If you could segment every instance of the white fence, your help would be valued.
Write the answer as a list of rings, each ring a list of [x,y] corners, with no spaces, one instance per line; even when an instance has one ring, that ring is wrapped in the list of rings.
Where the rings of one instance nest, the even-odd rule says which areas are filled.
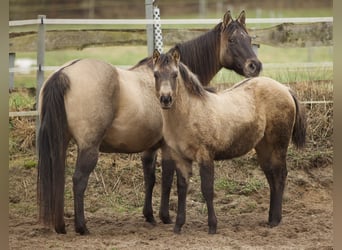
[[[26,71],[37,71],[37,93],[39,93],[40,88],[44,80],[44,71],[54,71],[60,67],[54,66],[44,66],[45,48],[45,25],[53,25],[57,24],[64,25],[140,25],[147,25],[147,31],[149,26],[153,25],[157,23],[163,25],[171,24],[174,25],[185,25],[194,24],[198,25],[217,24],[221,19],[162,19],[157,21],[153,19],[50,19],[40,15],[37,19],[14,21],[9,21],[9,27],[32,25],[38,25],[37,65],[24,69]],[[293,23],[303,23],[326,22],[333,22],[333,17],[308,17],[304,18],[250,18],[246,19],[246,24],[270,24]],[[303,67],[307,68],[322,67],[333,67],[333,62],[322,62],[320,63],[292,63],[287,65],[283,64],[264,64],[263,68],[289,67],[298,68]],[[14,67],[14,58],[12,53],[12,58],[10,58],[10,66],[9,71],[11,76],[10,79],[13,80],[13,74],[19,72],[23,72],[22,68],[18,67]],[[38,115],[37,111],[31,111],[27,112],[9,112],[10,117],[19,116],[34,116]],[[309,103],[322,103],[319,101],[313,101]],[[331,101],[324,101],[324,103],[328,103]],[[147,45],[151,47],[151,43]],[[152,40],[151,39],[146,41],[148,42]]]
[[[53,19],[45,18],[44,23],[47,24],[75,25],[141,25],[156,24],[157,21],[150,19]],[[292,23],[302,23],[325,22],[333,22],[333,17],[300,17],[296,18],[250,18],[246,19],[246,24],[269,24]],[[217,24],[221,19],[162,19],[159,21],[161,25],[173,24],[180,25],[198,24],[200,25],[209,24]],[[21,26],[39,24],[42,22],[40,18],[36,19],[26,20],[13,21],[9,21],[9,26]]]

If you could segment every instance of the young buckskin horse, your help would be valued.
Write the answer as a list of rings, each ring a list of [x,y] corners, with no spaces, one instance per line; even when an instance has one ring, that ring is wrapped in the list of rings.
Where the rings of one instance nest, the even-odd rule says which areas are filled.
[[[205,90],[197,78],[180,60],[180,54],[177,49],[172,52],[160,55],[158,51],[154,51],[153,58],[156,94],[163,109],[163,133],[165,142],[172,150],[173,157],[177,164],[178,210],[174,232],[179,233],[185,221],[185,207],[188,182],[192,171],[192,162],[196,161],[200,168],[201,190],[207,204],[209,233],[216,233],[217,225],[217,220],[213,206],[214,160],[222,160],[242,156],[254,148],[260,165],[265,174],[270,187],[270,203],[268,223],[271,227],[276,226],[280,223],[282,216],[282,200],[287,173],[286,161],[287,149],[292,136],[292,142],[299,148],[305,145],[306,125],[305,113],[299,102],[291,90],[273,79],[263,77],[249,78],[222,92],[214,93]]]
[[[155,96],[152,66],[152,58],[146,58],[130,69],[126,70],[115,67],[108,63],[102,61],[91,59],[74,60],[65,64],[50,76],[43,85],[40,94],[39,108],[40,114],[40,126],[38,138],[38,147],[39,151],[37,189],[39,208],[39,220],[46,225],[52,225],[57,233],[66,233],[64,218],[64,196],[66,151],[71,138],[75,141],[78,151],[75,171],[73,175],[73,184],[75,223],[75,232],[82,234],[88,234],[84,213],[84,193],[87,186],[89,176],[97,164],[99,152],[134,153],[142,152],[142,162],[144,171],[145,191],[145,202],[143,212],[147,222],[155,223],[152,207],[152,193],[155,180],[155,169],[156,153],[158,149],[162,148],[162,196],[159,216],[164,223],[171,223],[169,212],[169,196],[172,183],[175,164],[163,139],[162,130],[162,115],[159,102]],[[183,61],[191,65],[192,69],[207,84],[218,71],[223,67],[234,70],[238,73],[247,76],[253,76],[258,75],[261,69],[261,63],[256,57],[251,47],[251,42],[245,26],[245,12],[243,11],[236,20],[232,19],[229,10],[221,22],[205,34],[191,41],[176,45],[182,54]],[[193,49],[191,54],[186,53],[190,48]]]

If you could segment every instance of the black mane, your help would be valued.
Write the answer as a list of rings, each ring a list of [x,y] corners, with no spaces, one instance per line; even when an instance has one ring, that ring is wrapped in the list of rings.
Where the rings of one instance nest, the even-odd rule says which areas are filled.
[[[129,69],[132,70],[133,70],[141,66],[146,65],[152,70],[153,68],[153,63],[151,55],[150,57],[147,57],[141,60],[136,64]]]
[[[217,58],[219,55],[220,47],[220,35],[221,27],[222,23],[218,23],[215,27],[204,34],[187,42],[176,44],[176,46],[170,49],[168,52],[171,52],[176,49],[180,50],[181,60],[184,64],[188,66],[191,71],[198,75],[201,82],[204,86],[208,85],[213,76],[223,67],[217,64]],[[207,49],[211,47],[211,50]]]
[[[201,83],[197,76],[192,72],[191,72],[185,64],[181,63],[179,65],[179,71],[181,76],[183,80],[184,85],[189,92],[197,96],[201,96],[201,97],[206,95],[207,91],[209,91],[209,89],[204,88]]]

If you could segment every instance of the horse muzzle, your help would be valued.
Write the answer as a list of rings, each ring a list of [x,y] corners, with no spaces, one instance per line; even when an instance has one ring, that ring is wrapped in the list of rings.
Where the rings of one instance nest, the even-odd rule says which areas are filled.
[[[262,69],[262,64],[258,59],[254,58],[255,59],[248,59],[245,64],[244,71],[244,75],[247,77],[255,77],[259,75]]]
[[[172,105],[173,101],[173,99],[171,95],[162,95],[159,100],[160,100],[161,107],[164,109],[170,109]]]

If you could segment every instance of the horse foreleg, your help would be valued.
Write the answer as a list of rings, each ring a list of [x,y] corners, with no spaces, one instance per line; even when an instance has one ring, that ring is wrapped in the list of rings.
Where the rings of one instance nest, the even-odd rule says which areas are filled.
[[[200,166],[201,186],[201,190],[204,197],[206,201],[208,212],[208,224],[209,228],[208,233],[211,234],[215,234],[217,229],[217,219],[215,213],[213,202],[214,192],[213,188],[214,184],[214,166],[213,162],[209,163],[201,163]]]
[[[156,224],[156,222],[153,215],[152,200],[152,195],[156,177],[155,176],[155,168],[156,170],[155,164],[156,160],[157,152],[156,150],[149,150],[143,152],[141,157],[142,161],[143,168],[144,174],[145,194],[145,198],[143,212],[146,221],[154,225]]]
[[[74,205],[75,215],[75,229],[76,233],[78,233],[82,235],[89,234],[89,231],[86,226],[84,212],[84,193],[87,186],[88,181],[90,173],[92,172],[95,167],[97,163],[99,153],[97,148],[91,148],[89,149],[81,149],[78,154],[75,173],[74,172],[73,179]]]
[[[186,218],[186,200],[188,185],[188,176],[184,177],[180,170],[176,168],[177,180],[177,184],[178,204],[178,208],[175,226],[174,227],[174,233],[180,234],[181,230],[181,229],[185,222]]]

